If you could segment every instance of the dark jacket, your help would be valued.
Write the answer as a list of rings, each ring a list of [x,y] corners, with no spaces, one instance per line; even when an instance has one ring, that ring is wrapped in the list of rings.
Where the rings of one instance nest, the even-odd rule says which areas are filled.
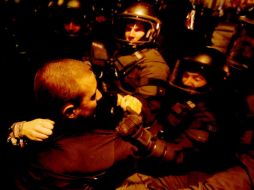
[[[17,183],[18,189],[36,190],[57,189],[75,190],[94,189],[113,189],[114,185],[123,177],[131,171],[131,166],[135,157],[136,148],[132,145],[122,140],[114,131],[108,130],[95,130],[88,132],[78,133],[71,135],[58,137],[52,141],[45,144],[40,144],[27,151],[25,169],[17,179]],[[109,177],[112,181],[108,181]],[[125,174],[124,169],[127,169]],[[120,170],[117,169],[119,166]]]
[[[165,90],[166,86],[169,76],[170,70],[166,62],[156,48],[146,48],[128,53],[117,53],[114,57],[114,66],[118,73],[118,77],[115,81],[117,87],[120,93],[131,94],[137,97],[142,102],[143,106],[143,114],[146,125],[150,125],[154,122],[159,111],[161,107],[161,99],[165,94]]]
[[[171,158],[166,160],[164,159],[166,167],[161,167],[158,175],[162,175],[162,173],[171,174],[175,172],[193,170],[191,169],[214,170],[229,165],[235,161],[234,152],[238,140],[237,130],[233,129],[236,127],[237,123],[234,124],[235,118],[223,98],[217,94],[193,95],[184,95],[173,90],[170,90],[171,94],[164,103],[161,117],[156,125],[152,126],[151,130],[155,133],[159,130],[158,138],[163,139],[167,144],[167,146],[165,158]]]

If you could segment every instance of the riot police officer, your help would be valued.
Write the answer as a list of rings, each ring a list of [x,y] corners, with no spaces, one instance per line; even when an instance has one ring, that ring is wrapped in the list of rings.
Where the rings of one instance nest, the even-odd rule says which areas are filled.
[[[236,161],[234,155],[235,145],[234,143],[237,137],[234,130],[235,125],[227,103],[223,95],[224,79],[225,75],[224,68],[226,61],[226,55],[216,49],[208,47],[204,47],[178,60],[172,72],[169,82],[169,93],[163,102],[163,107],[161,116],[158,123],[161,127],[159,133],[151,134],[151,132],[144,129],[142,133],[140,128],[135,132],[132,128],[130,133],[125,133],[127,130],[118,129],[121,134],[129,136],[133,139],[135,139],[145,147],[147,151],[147,160],[151,167],[147,167],[147,162],[142,162],[141,167],[144,173],[160,177],[154,178],[149,177],[145,184],[148,189],[174,189],[182,187],[189,183],[193,183],[200,178],[205,178],[214,172],[222,168],[231,166]],[[194,178],[191,177],[193,173],[198,171],[198,175]],[[127,186],[133,187],[138,184],[130,185],[127,181]],[[154,161],[154,157],[160,158]],[[228,134],[229,128],[230,126],[230,134]]]
[[[217,173],[205,180],[200,180],[198,184],[183,189],[187,190],[194,189],[218,189],[233,190],[242,189],[249,190],[254,188],[253,161],[254,163],[253,154],[254,133],[253,129],[254,103],[253,69],[254,53],[254,6],[248,6],[239,17],[238,24],[234,35],[228,48],[228,57],[227,61],[229,69],[229,89],[231,89],[229,97],[233,100],[237,118],[238,127],[240,127],[240,134],[241,136],[238,148],[236,153],[239,163],[233,167],[226,170],[223,170]]]
[[[240,16],[236,31],[231,40],[230,44],[228,48],[228,62],[230,75],[230,79],[234,80],[234,86],[240,87],[241,84],[236,81],[243,82],[242,80],[245,80],[245,82],[252,81],[250,80],[252,76],[251,72],[253,72],[254,50],[254,20],[253,16],[254,10],[253,6],[248,8],[245,14]],[[252,84],[247,83],[250,85]]]
[[[254,64],[254,6],[250,6],[246,8],[246,12],[239,17],[239,21],[237,26],[236,31],[231,41],[231,44],[228,48],[227,65],[228,63],[229,72],[228,77],[229,89],[236,105],[238,106],[237,111],[240,123],[242,133],[253,133],[253,129],[251,126],[253,125],[254,103],[253,105],[254,87],[254,79],[253,75],[254,67],[253,62]],[[246,144],[251,144],[251,139],[250,141]]]
[[[157,49],[155,43],[160,31],[161,24],[160,20],[156,17],[151,5],[147,3],[139,2],[133,4],[127,8],[121,13],[116,15],[113,20],[114,36],[116,43],[116,49],[112,52],[111,63],[115,72],[115,76],[113,88],[115,90],[125,94],[130,94],[139,98],[143,104],[143,112],[144,118],[148,126],[149,126],[155,121],[157,113],[160,108],[160,100],[165,94],[165,84],[169,76],[169,68],[166,62]]]
[[[88,1],[79,1],[65,0],[60,4],[55,1],[51,1],[48,6],[48,19],[49,23],[48,32],[47,47],[45,55],[47,59],[64,58],[73,58],[81,60],[89,56],[92,40],[93,40],[92,33],[95,23],[96,15],[92,14],[92,4]]]

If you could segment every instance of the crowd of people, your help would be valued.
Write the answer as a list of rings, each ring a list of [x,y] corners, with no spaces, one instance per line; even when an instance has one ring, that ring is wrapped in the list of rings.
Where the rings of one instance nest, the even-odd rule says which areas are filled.
[[[188,190],[192,189],[203,190],[219,189],[232,190],[254,190],[254,122],[254,81],[253,77],[254,51],[254,6],[247,7],[237,18],[234,31],[225,52],[218,49],[212,38],[215,27],[220,21],[217,17],[207,31],[199,32],[196,28],[202,18],[192,17],[194,6],[187,0],[169,2],[159,8],[149,1],[130,1],[109,14],[102,14],[103,6],[98,13],[95,4],[91,1],[71,0],[53,1],[24,2],[18,6],[9,2],[4,3],[0,8],[12,10],[7,13],[0,12],[6,16],[1,28],[2,49],[1,60],[3,69],[1,99],[6,102],[0,111],[1,121],[1,147],[2,151],[1,164],[4,174],[3,185],[15,190],[50,190],[55,189],[78,190],[105,189],[128,190]],[[178,12],[181,16],[179,22],[173,20],[171,11]]]

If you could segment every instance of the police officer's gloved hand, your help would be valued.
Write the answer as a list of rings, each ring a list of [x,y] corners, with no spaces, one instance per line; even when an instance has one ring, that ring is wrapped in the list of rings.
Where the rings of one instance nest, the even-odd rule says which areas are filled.
[[[168,151],[170,148],[166,142],[153,136],[151,132],[142,126],[143,122],[142,123],[142,118],[140,115],[134,114],[127,114],[121,121],[116,128],[117,133],[125,138],[129,138],[131,142],[135,143],[139,149],[139,151],[143,156],[147,156],[159,158],[166,160],[172,160],[174,155],[171,154],[171,151]]]
[[[139,149],[139,152],[144,155],[148,155],[151,149],[152,137],[151,133],[142,126],[143,125],[142,118],[140,115],[134,114],[127,114],[122,120],[116,128],[116,130],[120,136],[130,140],[130,142],[134,143]]]
[[[142,117],[140,115],[134,114],[128,114],[124,116],[124,118],[120,122],[116,128],[116,131],[122,136],[127,136],[132,137],[136,136],[138,132],[139,132],[142,127]]]
[[[150,152],[153,148],[154,144],[153,139],[153,137],[150,131],[149,131],[143,127],[142,117],[140,115],[134,114],[127,114],[122,120],[116,128],[116,130],[118,133],[120,135],[124,137],[129,139],[130,141],[135,143],[140,149],[141,152],[145,152],[146,155],[150,154]]]

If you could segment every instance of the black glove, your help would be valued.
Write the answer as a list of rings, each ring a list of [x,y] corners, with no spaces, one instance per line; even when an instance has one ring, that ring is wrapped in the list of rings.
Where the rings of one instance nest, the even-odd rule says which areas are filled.
[[[139,151],[142,155],[160,158],[166,160],[172,160],[173,156],[169,150],[168,152],[168,145],[165,141],[161,140],[156,137],[153,136],[151,132],[142,126],[142,120],[141,116],[134,114],[130,114],[125,116],[116,128],[116,130],[121,136],[129,138],[131,142],[133,142],[138,148],[139,146]]]
[[[116,128],[116,130],[120,135],[125,136],[134,136],[139,132],[142,127],[142,117],[138,115],[134,114],[129,114],[125,116]]]

